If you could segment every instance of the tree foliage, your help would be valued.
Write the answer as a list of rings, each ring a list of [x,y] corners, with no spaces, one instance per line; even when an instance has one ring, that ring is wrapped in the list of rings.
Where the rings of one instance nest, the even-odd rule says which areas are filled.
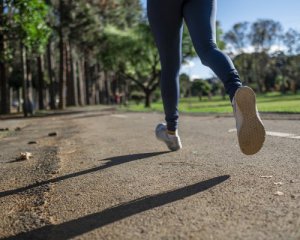
[[[268,91],[277,90],[284,92],[289,89],[295,92],[300,85],[299,70],[297,56],[299,56],[300,50],[300,33],[293,29],[289,29],[285,33],[280,23],[269,19],[260,19],[251,24],[247,22],[236,23],[224,36],[224,40],[228,42],[228,49],[234,56],[234,62],[244,82],[260,92],[264,92]]]
[[[10,10],[10,14],[12,14],[13,18],[11,29],[16,37],[26,46],[29,51],[38,51],[42,52],[48,41],[51,31],[45,20],[48,13],[48,8],[44,1],[40,0],[14,0],[9,3]]]
[[[146,107],[150,106],[153,95],[157,99],[160,75],[160,60],[152,34],[139,0],[1,0],[0,29],[1,112],[9,112],[9,100],[18,98],[19,103],[27,95],[32,95],[33,100],[38,99],[39,107],[43,108],[45,102],[49,102],[48,96],[50,95],[51,108],[68,106],[82,104],[112,103],[121,96],[123,103],[127,101],[133,91],[139,99],[143,95]],[[260,19],[252,23],[246,22],[236,23],[229,32],[223,33],[221,23],[217,22],[216,40],[219,48],[228,51],[231,55],[243,81],[260,92],[277,90],[297,92],[300,87],[299,59],[300,51],[300,33],[294,29],[289,29],[285,33],[280,23],[269,19]],[[221,87],[213,81],[196,80],[193,86],[189,75],[180,75],[181,96],[189,96],[193,94],[215,94]],[[192,59],[196,54],[186,26],[184,26],[182,44],[182,56],[183,64]],[[20,97],[20,90],[23,90],[23,97]]]

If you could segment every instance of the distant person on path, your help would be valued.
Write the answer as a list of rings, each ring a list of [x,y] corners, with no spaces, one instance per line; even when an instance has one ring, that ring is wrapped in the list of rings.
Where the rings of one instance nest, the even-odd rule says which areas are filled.
[[[184,20],[189,30],[194,47],[203,64],[211,68],[222,81],[227,93],[230,97],[234,112],[236,123],[240,148],[243,153],[249,155],[257,153],[262,147],[265,137],[265,130],[256,108],[256,99],[255,94],[251,88],[242,85],[238,74],[230,58],[218,49],[216,43],[216,0],[148,0],[147,5],[148,17],[150,24],[160,56],[162,69],[161,80],[161,91],[164,107],[166,124],[162,123],[157,125],[156,130],[156,137],[167,144],[168,148],[173,151],[180,150],[182,146],[178,131],[179,72],[181,63],[181,48],[182,42],[183,20]]]

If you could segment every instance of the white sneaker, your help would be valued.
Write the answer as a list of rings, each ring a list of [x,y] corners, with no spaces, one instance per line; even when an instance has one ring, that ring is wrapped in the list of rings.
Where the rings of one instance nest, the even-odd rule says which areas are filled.
[[[158,124],[155,130],[156,138],[161,141],[165,142],[168,148],[172,151],[176,151],[182,148],[182,146],[180,138],[177,131],[175,135],[171,135],[167,133],[167,128],[166,124],[162,123],[161,123],[159,124]]]
[[[251,88],[247,87],[240,87],[236,92],[232,102],[232,104],[236,121],[236,125],[239,144],[241,150],[244,154],[248,155],[252,155],[258,152],[262,147],[265,140],[265,135],[266,135],[264,127],[256,107],[256,97],[254,92]]]

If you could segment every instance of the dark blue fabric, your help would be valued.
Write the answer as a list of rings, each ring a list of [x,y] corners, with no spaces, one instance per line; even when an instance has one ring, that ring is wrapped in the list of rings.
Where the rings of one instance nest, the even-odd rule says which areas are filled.
[[[177,129],[178,121],[179,82],[179,73],[181,62],[181,50],[182,40],[183,20],[186,23],[195,49],[203,64],[211,68],[214,72],[222,81],[227,92],[232,100],[236,90],[242,85],[237,72],[230,58],[218,49],[216,43],[216,0],[148,0],[147,4],[148,16],[149,21],[159,52],[162,69],[161,80],[161,91],[168,130],[173,131]]]

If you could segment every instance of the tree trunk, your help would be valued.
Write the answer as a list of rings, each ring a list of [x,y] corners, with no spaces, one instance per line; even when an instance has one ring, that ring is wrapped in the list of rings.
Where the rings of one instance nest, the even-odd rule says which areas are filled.
[[[60,109],[64,109],[66,106],[66,70],[65,57],[64,44],[63,40],[61,40],[60,47],[60,74],[59,91],[59,107]]]
[[[85,88],[86,104],[89,105],[90,105],[90,78],[89,65],[85,57],[84,64],[84,70],[85,82],[84,80],[85,84]]]
[[[26,79],[27,97],[27,110],[32,116],[34,113],[34,104],[33,99],[34,101],[33,94],[32,77],[31,62],[30,58],[29,60],[27,53],[26,56],[26,65],[27,70]]]
[[[85,104],[85,95],[84,78],[84,65],[82,60],[79,60],[77,64],[78,68],[78,87],[79,103],[82,106],[86,105]]]
[[[70,53],[70,57],[72,76],[72,86],[69,87],[72,87],[73,97],[73,104],[74,106],[78,106],[78,89],[77,87],[78,83],[77,66],[76,61],[74,59],[73,53],[71,49]]]
[[[39,109],[41,110],[45,109],[44,98],[44,60],[42,55],[40,55],[37,57],[38,67],[38,86],[39,104]]]
[[[96,85],[94,81],[92,84],[91,93],[91,97],[90,104],[92,105],[96,104]]]
[[[96,101],[96,81],[95,77],[94,73],[95,74],[95,69],[94,67],[94,71],[91,71],[93,74],[91,74],[91,95],[90,104],[94,105]]]
[[[26,51],[23,44],[21,43],[20,49],[21,55],[22,71],[23,75],[22,80],[22,91],[23,105],[23,109],[24,117],[27,117],[28,115],[28,107],[27,88],[27,72],[26,55]]]
[[[61,19],[60,19],[59,38],[60,59],[60,71],[59,90],[59,107],[60,109],[64,109],[66,106],[66,65],[65,46],[63,30],[63,18],[64,14],[63,13],[64,11],[63,0],[61,0],[59,1],[60,15]]]
[[[72,58],[71,56],[72,52],[70,42],[66,42],[66,50],[65,48],[66,54],[66,60],[67,78],[67,106],[74,106],[75,104],[75,84],[74,79],[75,77],[72,71],[73,66],[72,65]]]
[[[27,81],[28,95],[30,98],[31,101],[33,96],[32,85],[32,74],[31,63],[31,59],[28,58],[27,49],[26,52],[26,58],[27,74]]]
[[[11,113],[11,105],[13,101],[14,94],[14,90],[13,87],[9,87],[9,107],[8,105],[9,109],[9,113]]]
[[[49,89],[50,95],[50,109],[52,109],[52,110],[56,108],[55,97],[54,80],[54,76],[52,68],[52,64],[51,45],[51,41],[49,41],[49,43],[47,45],[47,52],[48,68],[48,72],[50,83]]]
[[[105,74],[102,70],[100,73],[99,88],[99,94],[100,104],[104,104],[105,102]]]
[[[291,85],[291,90],[293,94],[297,94],[297,82],[294,80],[292,80]]]
[[[0,70],[1,86],[0,84],[1,90],[1,101],[0,114],[6,114],[10,112],[9,105],[10,107],[9,98],[9,92],[8,82],[6,74],[6,64],[1,59],[0,66]],[[1,51],[0,49],[0,55],[1,53],[2,49]]]
[[[106,70],[105,72],[105,103],[107,104],[111,104],[111,86],[109,76],[109,74]]]
[[[100,65],[98,62],[95,67],[96,80],[96,84],[95,99],[95,104],[98,104],[96,105],[100,104],[100,90],[101,78],[100,69]]]
[[[1,98],[1,102],[0,113],[2,114],[6,114],[10,112],[9,92],[9,88],[8,81],[6,73],[6,66],[4,57],[5,55],[5,47],[6,49],[5,42],[5,37],[3,31],[0,31],[0,78]],[[0,28],[3,28],[5,24],[3,16],[4,7],[4,3],[5,2],[1,1],[0,8]]]
[[[257,74],[258,76],[257,69],[257,60],[256,60],[257,58],[256,53],[253,53],[252,56],[252,60],[253,66],[252,71],[253,81],[256,85],[256,87],[255,91],[258,91],[258,78]]]
[[[123,91],[124,94],[123,99],[124,97],[123,101],[123,104],[127,106],[129,102],[130,94],[130,87],[128,81],[125,81],[125,85],[124,83],[123,88],[124,86]]]
[[[17,111],[18,113],[21,112],[21,100],[22,96],[21,98],[22,94],[22,88],[18,88],[17,90],[17,94],[18,104]]]
[[[247,63],[245,57],[245,53],[242,53],[242,70],[241,68],[244,84],[247,85],[248,85],[249,81],[248,80],[247,71],[248,73],[247,69],[247,65],[246,65]]]
[[[152,91],[146,90],[144,90],[145,96],[145,108],[150,108],[151,106]]]

